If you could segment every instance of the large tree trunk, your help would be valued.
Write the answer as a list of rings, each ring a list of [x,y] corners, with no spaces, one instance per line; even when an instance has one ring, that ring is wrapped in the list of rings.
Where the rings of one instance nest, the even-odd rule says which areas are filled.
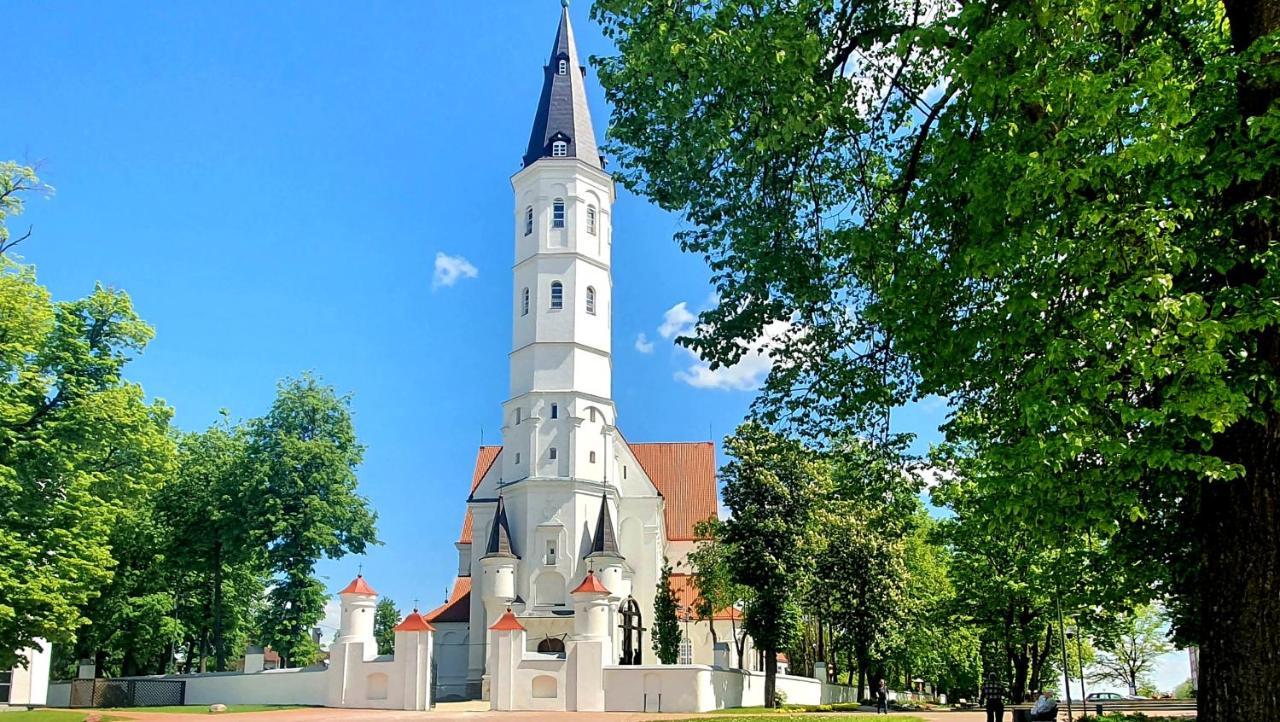
[[[1229,720],[1280,720],[1280,486],[1277,482],[1280,452],[1274,426],[1269,429],[1244,424],[1223,440],[1230,444],[1230,459],[1246,465],[1246,476],[1233,481],[1203,484],[1200,501],[1200,675],[1197,696],[1200,722],[1225,722]]]
[[[1215,439],[1215,451],[1246,469],[1243,477],[1229,482],[1202,483],[1199,490],[1197,528],[1200,551],[1198,585],[1199,635],[1201,644],[1198,692],[1199,719],[1203,722],[1252,719],[1280,720],[1280,416],[1268,407],[1275,399],[1252,399],[1266,415],[1263,423],[1242,420]],[[1280,194],[1280,174],[1273,169],[1264,178],[1237,181],[1227,192],[1227,209],[1240,214],[1233,241],[1256,255],[1280,241],[1280,222],[1270,215]],[[1274,54],[1242,64],[1237,82],[1239,110],[1244,121],[1264,115],[1280,100],[1280,58]],[[1280,30],[1280,3],[1275,0],[1224,0],[1234,51],[1243,55],[1259,39]],[[1272,326],[1256,332],[1253,356],[1264,364],[1273,378],[1280,374],[1280,329]],[[1231,286],[1258,285],[1265,280],[1255,266],[1244,264],[1227,275]],[[1275,143],[1275,138],[1262,135],[1250,140],[1242,122],[1240,150],[1248,158],[1263,143]]]
[[[777,659],[777,651],[772,649],[766,650],[765,665],[766,678],[765,681],[765,706],[769,708],[776,707],[776,699],[775,695],[778,664]]]

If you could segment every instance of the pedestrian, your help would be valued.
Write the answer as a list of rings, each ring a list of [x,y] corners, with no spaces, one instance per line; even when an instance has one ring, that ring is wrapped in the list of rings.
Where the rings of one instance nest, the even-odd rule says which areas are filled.
[[[881,678],[876,692],[877,706],[877,714],[888,714],[888,693],[886,680]]]
[[[986,679],[981,688],[979,704],[985,707],[987,714],[986,718],[987,722],[1003,722],[1004,705],[1007,692],[1003,684],[999,682],[994,672],[988,672]]]

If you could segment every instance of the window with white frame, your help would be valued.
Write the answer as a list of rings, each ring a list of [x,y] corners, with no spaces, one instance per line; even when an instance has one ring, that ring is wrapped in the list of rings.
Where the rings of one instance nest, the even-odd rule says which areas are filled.
[[[533,231],[534,211],[532,205],[526,208],[525,217],[524,235],[531,235]]]
[[[549,566],[553,566],[557,564],[556,549],[556,541],[552,540],[546,540],[546,549],[544,557],[544,563]]]
[[[520,424],[522,420],[522,416],[521,409],[517,407],[514,413],[514,422],[516,425]]]
[[[591,407],[589,410],[589,420],[594,423],[597,419],[597,413],[595,408]]]
[[[554,461],[558,459],[557,447],[549,447],[549,459]]]
[[[527,316],[529,312],[530,302],[530,289],[526,287],[522,290],[521,311],[521,316]]]
[[[596,315],[596,292],[594,288],[589,286],[586,290],[586,297],[585,304],[587,314]]]
[[[516,465],[519,465],[521,461],[521,456],[520,452],[516,452],[515,455],[514,461]]]
[[[622,469],[623,478],[626,479],[627,477],[627,466],[624,465]]]
[[[589,452],[589,463],[596,464],[597,456],[595,450],[594,451]]]
[[[558,65],[558,74],[562,76],[568,74],[568,63],[567,59],[560,59]]]
[[[562,199],[556,199],[553,204],[552,228],[565,228],[566,210],[565,201]]]
[[[597,211],[594,205],[588,206],[587,213],[587,232],[592,235],[597,235]]]
[[[558,419],[558,404],[552,403],[550,406],[550,419]]]
[[[552,145],[552,158],[562,158],[567,157],[567,141],[555,141]]]
[[[554,310],[558,310],[563,308],[563,285],[558,281],[556,281],[551,284],[551,293],[550,308]]]
[[[693,650],[692,643],[687,635],[682,635],[679,646],[679,653],[678,664],[685,665],[693,664]]]

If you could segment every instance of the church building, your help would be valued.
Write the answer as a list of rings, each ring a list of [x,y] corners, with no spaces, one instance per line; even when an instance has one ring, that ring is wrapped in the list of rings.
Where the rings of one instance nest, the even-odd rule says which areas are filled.
[[[486,697],[492,626],[509,611],[523,626],[529,653],[562,657],[576,622],[572,594],[589,577],[608,590],[606,665],[656,664],[649,629],[664,557],[677,571],[672,581],[683,609],[681,663],[736,665],[733,609],[719,613],[714,646],[708,623],[692,618],[694,596],[683,561],[694,544],[694,524],[718,514],[716,467],[713,443],[632,443],[622,435],[612,394],[612,252],[614,185],[598,148],[586,96],[586,68],[580,65],[566,2],[547,64],[522,169],[512,177],[514,249],[509,397],[502,405],[502,445],[479,448],[459,537],[457,578],[447,603],[424,616],[435,628],[438,699]]]

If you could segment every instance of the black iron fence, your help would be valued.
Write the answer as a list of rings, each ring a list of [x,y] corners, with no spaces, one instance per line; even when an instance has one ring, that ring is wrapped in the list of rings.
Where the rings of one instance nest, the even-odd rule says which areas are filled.
[[[185,681],[136,679],[76,679],[71,682],[70,707],[128,707],[179,706],[185,703]]]

